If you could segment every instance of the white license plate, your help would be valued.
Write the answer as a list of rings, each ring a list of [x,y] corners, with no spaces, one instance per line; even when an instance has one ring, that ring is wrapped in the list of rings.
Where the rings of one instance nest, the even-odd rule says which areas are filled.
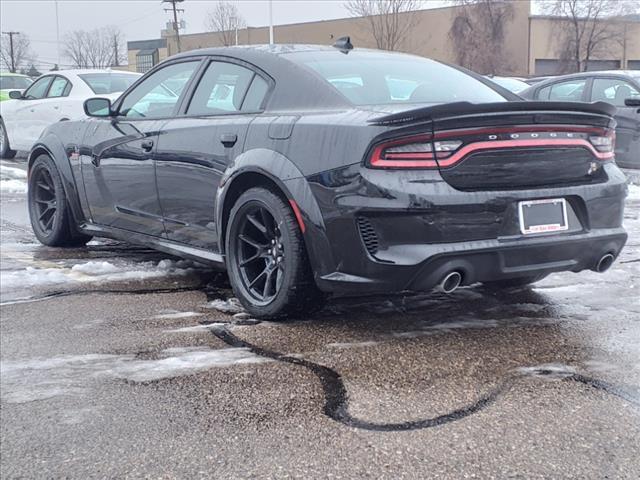
[[[532,234],[564,231],[568,229],[566,202],[565,198],[557,198],[553,199],[548,199],[525,201],[519,202],[519,219],[521,232],[524,234]]]

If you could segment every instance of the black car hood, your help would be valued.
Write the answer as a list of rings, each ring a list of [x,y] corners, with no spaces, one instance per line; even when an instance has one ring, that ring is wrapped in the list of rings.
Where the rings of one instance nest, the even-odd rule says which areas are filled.
[[[604,102],[585,103],[581,102],[520,101],[475,104],[468,102],[458,102],[425,106],[393,113],[371,119],[369,123],[375,125],[399,125],[432,120],[471,115],[501,113],[558,112],[570,112],[613,116],[616,112],[616,107]]]

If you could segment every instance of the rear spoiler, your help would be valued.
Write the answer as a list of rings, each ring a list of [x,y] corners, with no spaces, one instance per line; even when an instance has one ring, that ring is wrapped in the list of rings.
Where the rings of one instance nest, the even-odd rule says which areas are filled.
[[[570,102],[510,101],[506,102],[475,104],[468,102],[457,102],[418,108],[371,119],[369,123],[375,125],[399,125],[443,119],[452,117],[484,114],[503,113],[532,113],[543,112],[547,113],[562,112],[572,112],[612,116],[616,113],[616,107],[604,102],[585,103],[581,102]]]

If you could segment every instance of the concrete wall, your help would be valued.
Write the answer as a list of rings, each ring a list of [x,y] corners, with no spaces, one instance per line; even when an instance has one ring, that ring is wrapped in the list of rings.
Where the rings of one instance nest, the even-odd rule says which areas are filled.
[[[571,28],[564,20],[546,17],[531,17],[531,40],[529,59],[529,72],[533,74],[540,73],[535,70],[536,59],[558,59],[560,42],[562,37],[559,33],[564,28]],[[614,41],[609,41],[604,48],[593,56],[593,60],[616,60],[623,69],[628,67],[628,61],[640,61],[640,22],[618,22],[615,27],[622,31],[626,28],[626,42]]]
[[[457,6],[417,11],[403,14],[414,17],[415,26],[408,37],[398,50],[452,63],[457,61],[448,33],[454,19],[458,12]],[[331,20],[274,26],[274,42],[279,43],[301,43],[331,45],[341,36],[350,36],[355,47],[376,48],[376,43],[370,29],[368,19],[364,18],[346,18]],[[528,21],[530,6],[530,0],[513,1],[514,14],[513,21],[506,27],[506,56],[511,59],[510,68],[502,74],[525,74],[527,69]],[[223,45],[220,33],[209,32],[181,36],[181,47],[183,51]],[[239,44],[263,44],[269,42],[269,27],[250,27],[238,31]],[[177,52],[176,36],[168,36],[167,40],[169,56]]]

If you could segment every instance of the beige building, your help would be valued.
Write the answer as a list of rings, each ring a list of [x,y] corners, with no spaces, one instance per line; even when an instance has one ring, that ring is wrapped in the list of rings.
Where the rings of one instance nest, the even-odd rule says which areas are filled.
[[[531,4],[530,0],[511,1],[512,11],[511,19],[505,24],[503,48],[504,64],[499,74],[521,76],[545,75],[559,73],[561,69],[558,26],[563,20],[556,18],[530,15]],[[458,63],[455,48],[448,34],[455,19],[460,13],[460,7],[445,7],[411,12],[402,15],[411,15],[414,26],[400,48],[403,51],[451,63]],[[274,42],[279,43],[300,43],[332,45],[337,38],[348,35],[356,47],[377,48],[367,18],[344,18],[339,19],[274,26]],[[624,42],[612,42],[590,62],[589,69],[615,69],[619,68],[640,69],[640,18],[631,18],[623,22],[626,33]],[[176,39],[172,32],[163,31],[162,39],[128,42],[130,70],[144,72],[157,63],[177,52]],[[182,51],[222,45],[222,36],[215,32],[180,35]],[[239,45],[269,43],[269,27],[249,27],[238,30],[237,35]]]

